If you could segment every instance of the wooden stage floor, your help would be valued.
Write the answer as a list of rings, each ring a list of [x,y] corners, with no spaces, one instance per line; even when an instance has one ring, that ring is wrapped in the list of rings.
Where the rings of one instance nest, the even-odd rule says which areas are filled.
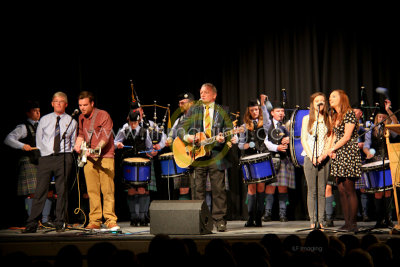
[[[137,254],[147,252],[149,244],[154,235],[150,234],[150,227],[131,227],[129,222],[120,222],[121,233],[97,232],[91,232],[75,230],[68,230],[62,233],[58,233],[54,231],[48,232],[44,230],[40,230],[36,233],[30,234],[22,234],[20,229],[6,229],[0,230],[0,250],[3,255],[17,251],[22,251],[35,258],[54,258],[60,248],[71,243],[77,246],[85,256],[87,251],[94,243],[107,241],[113,243],[118,249],[128,249],[133,251]],[[277,234],[282,240],[289,235],[296,234],[304,241],[310,230],[298,231],[310,227],[309,221],[291,221],[283,223],[277,221],[267,222],[263,222],[263,227],[255,228],[250,228],[244,227],[245,221],[227,221],[227,232],[217,232],[215,228],[211,234],[197,235],[169,235],[175,238],[188,238],[192,239],[196,242],[199,252],[204,252],[204,249],[210,240],[219,238],[224,239],[231,243],[240,241],[243,242],[260,241],[265,234]],[[368,233],[374,233],[380,241],[385,241],[390,238],[399,238],[400,236],[391,232],[390,229],[375,229],[363,232],[362,230],[366,230],[374,226],[375,222],[358,222],[361,232],[354,234],[359,238]],[[336,231],[345,221],[335,221],[335,227],[325,229],[326,234],[338,236],[349,233]]]

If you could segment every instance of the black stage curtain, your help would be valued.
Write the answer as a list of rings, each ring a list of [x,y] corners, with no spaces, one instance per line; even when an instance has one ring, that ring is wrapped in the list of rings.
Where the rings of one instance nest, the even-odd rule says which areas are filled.
[[[360,101],[361,86],[365,86],[367,105],[372,105],[383,98],[374,92],[377,86],[388,88],[394,111],[398,107],[399,71],[399,51],[397,45],[397,17],[384,14],[369,16],[364,15],[350,22],[339,13],[334,16],[308,18],[304,15],[290,16],[273,16],[270,10],[257,19],[246,20],[245,16],[236,16],[219,24],[214,20],[195,19],[200,23],[195,26],[181,19],[175,23],[164,23],[150,29],[128,24],[117,33],[114,28],[82,29],[84,34],[74,34],[54,39],[54,32],[40,32],[29,28],[13,31],[6,43],[2,84],[6,91],[6,104],[14,106],[4,119],[0,135],[2,140],[24,117],[22,104],[24,98],[34,98],[40,101],[43,115],[52,111],[50,103],[52,94],[59,90],[66,92],[71,101],[66,113],[71,113],[77,106],[77,96],[80,90],[89,90],[95,93],[97,106],[108,111],[113,119],[115,132],[125,123],[131,96],[129,79],[132,79],[143,104],[152,104],[155,99],[161,105],[171,104],[171,111],[178,109],[176,96],[184,91],[190,91],[198,98],[201,84],[208,82],[214,83],[218,90],[217,102],[229,107],[231,112],[240,111],[242,116],[249,99],[258,97],[260,93],[266,93],[273,103],[281,101],[281,89],[285,87],[288,98],[288,107],[292,109],[296,105],[306,109],[312,92],[321,91],[328,95],[333,89],[340,88],[348,92],[352,104]],[[245,203],[245,189],[237,163],[239,151],[235,148],[231,151],[235,164],[229,171],[230,190],[229,217],[235,218],[247,215]],[[16,190],[14,169],[15,158],[10,156],[3,143],[1,149],[7,157],[1,164],[6,173],[2,176],[14,178],[6,179],[1,194],[1,203],[18,203],[14,199]],[[3,204],[7,214],[16,214],[13,204]],[[152,119],[152,109],[148,109],[148,118]],[[298,198],[297,191],[290,196]],[[299,213],[304,214],[301,208]]]
[[[234,35],[230,36],[223,47],[222,72],[221,88],[219,94],[223,104],[229,106],[231,111],[240,111],[242,119],[248,100],[258,98],[261,93],[267,94],[272,104],[283,101],[282,87],[286,90],[288,110],[293,109],[297,106],[304,110],[308,107],[310,95],[315,92],[320,91],[326,94],[328,98],[331,91],[335,89],[344,89],[349,96],[351,104],[361,103],[361,86],[365,87],[365,101],[367,106],[373,106],[376,101],[383,105],[384,97],[375,92],[375,87],[384,87],[389,89],[389,96],[392,101],[393,111],[398,107],[399,69],[398,64],[400,57],[396,47],[394,27],[387,21],[383,23],[375,20],[367,22],[363,21],[348,23],[340,22],[328,23],[310,19],[306,21],[286,21],[267,25],[250,30],[246,29],[240,30]],[[296,190],[289,192],[291,205],[289,217],[299,219],[306,217],[306,195],[307,191],[302,169],[296,169]],[[241,180],[241,169],[234,167],[231,171],[230,181],[231,185],[230,198],[233,207],[238,207],[231,210],[233,218],[248,214],[243,203],[246,198],[246,189]],[[365,114],[369,115],[372,109],[366,109]]]

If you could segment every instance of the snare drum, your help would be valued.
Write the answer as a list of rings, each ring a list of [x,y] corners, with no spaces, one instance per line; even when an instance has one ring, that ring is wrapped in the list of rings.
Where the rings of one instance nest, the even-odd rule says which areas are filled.
[[[390,165],[389,167],[390,161],[385,159],[384,163],[384,167],[382,169],[382,161],[377,161],[362,165],[361,169],[365,178],[366,186],[365,190],[368,192],[373,193],[392,189],[392,179],[390,169]],[[383,175],[385,175],[385,184],[383,179]]]
[[[151,161],[148,159],[136,157],[137,158],[125,158],[123,161],[123,177],[126,183],[129,183],[137,185],[140,184],[145,184],[150,182],[151,176]]]
[[[309,110],[296,109],[292,114],[290,121],[290,153],[292,161],[295,167],[299,167],[304,165],[304,156],[301,155],[302,151],[303,151],[303,147],[301,143],[301,132],[303,117],[307,115],[309,115]]]
[[[175,163],[172,152],[168,153],[165,153],[160,155],[159,157],[161,165],[161,177],[164,178],[179,178],[183,176],[188,172],[188,168],[181,168]]]
[[[243,173],[243,179],[244,183],[249,184],[264,182],[268,184],[272,183],[276,181],[276,175],[272,158],[270,153],[263,153],[259,154],[256,154],[240,158],[240,163]]]

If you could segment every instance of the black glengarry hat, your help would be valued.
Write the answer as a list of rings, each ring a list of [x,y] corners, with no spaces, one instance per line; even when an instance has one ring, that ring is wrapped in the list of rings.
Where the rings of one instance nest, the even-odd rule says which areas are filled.
[[[183,93],[182,93],[178,95],[178,99],[179,101],[184,99],[188,99],[192,101],[194,101],[194,99],[195,99],[193,94],[189,92],[185,92]]]
[[[259,106],[260,104],[259,100],[249,100],[247,106],[248,107]]]
[[[136,111],[131,109],[128,115],[128,120],[131,121],[139,121],[140,119],[140,113],[137,109]]]

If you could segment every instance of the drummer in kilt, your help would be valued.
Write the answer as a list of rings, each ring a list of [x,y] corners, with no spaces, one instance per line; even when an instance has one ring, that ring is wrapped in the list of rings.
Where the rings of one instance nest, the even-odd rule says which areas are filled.
[[[268,152],[267,148],[264,142],[269,127],[271,123],[265,103],[266,95],[261,95],[261,106],[254,100],[249,101],[244,117],[244,123],[243,127],[245,127],[246,131],[240,134],[238,147],[242,152],[242,156],[246,156]],[[248,188],[247,197],[247,202],[249,218],[245,224],[245,227],[254,227],[252,226],[261,227],[262,225],[261,220],[264,210],[264,197],[265,183],[259,182],[261,183],[251,183],[247,184]]]
[[[194,95],[188,92],[184,92],[178,96],[179,103],[179,107],[182,114],[180,117],[175,120],[174,124],[169,133],[165,144],[167,147],[172,146],[173,141],[177,136],[177,131],[179,130],[180,122],[184,119],[187,112],[194,103]],[[182,177],[174,179],[174,189],[179,189],[179,200],[191,200],[190,191],[190,181],[189,174]]]
[[[277,174],[277,182],[267,185],[265,191],[266,195],[265,197],[266,203],[265,210],[264,221],[271,221],[272,219],[271,214],[274,201],[274,195],[276,187],[278,187],[279,197],[279,216],[281,222],[287,222],[286,210],[289,203],[288,198],[288,187],[294,189],[295,189],[295,175],[294,166],[290,160],[288,155],[289,133],[283,124],[282,125],[285,115],[285,110],[283,105],[275,105],[271,111],[272,121],[268,131],[267,137],[265,141],[267,148],[272,155],[274,162],[277,162],[276,166],[280,168],[274,167]]]
[[[391,101],[387,99],[385,101],[385,110],[382,109],[378,110],[374,120],[374,125],[378,125],[372,131],[366,132],[363,150],[366,155],[366,162],[382,162],[383,157],[386,161],[388,158],[388,154],[385,137],[383,137],[385,130],[379,128],[382,126],[377,124],[383,123],[384,124],[397,124],[399,123],[397,118],[390,109],[391,105]],[[385,193],[381,192],[374,192],[376,215],[376,228],[384,228],[388,226],[391,227],[393,226],[391,210],[392,210],[391,204],[392,188],[386,190]],[[389,131],[390,135],[389,138],[392,139],[398,136],[396,132]],[[385,177],[385,179],[392,179],[389,177]],[[374,149],[376,153],[371,153]]]
[[[121,156],[122,161],[126,158],[138,157],[148,159],[150,155],[146,153],[139,153],[142,151],[149,151],[153,147],[151,139],[147,129],[140,126],[140,112],[131,108],[128,117],[128,123],[124,124],[115,137],[114,144],[117,149],[124,149]],[[146,200],[149,196],[149,183],[144,183],[142,184],[125,184],[128,188],[127,197],[127,201],[131,219],[131,226],[147,226],[147,215],[149,207],[149,201]]]

